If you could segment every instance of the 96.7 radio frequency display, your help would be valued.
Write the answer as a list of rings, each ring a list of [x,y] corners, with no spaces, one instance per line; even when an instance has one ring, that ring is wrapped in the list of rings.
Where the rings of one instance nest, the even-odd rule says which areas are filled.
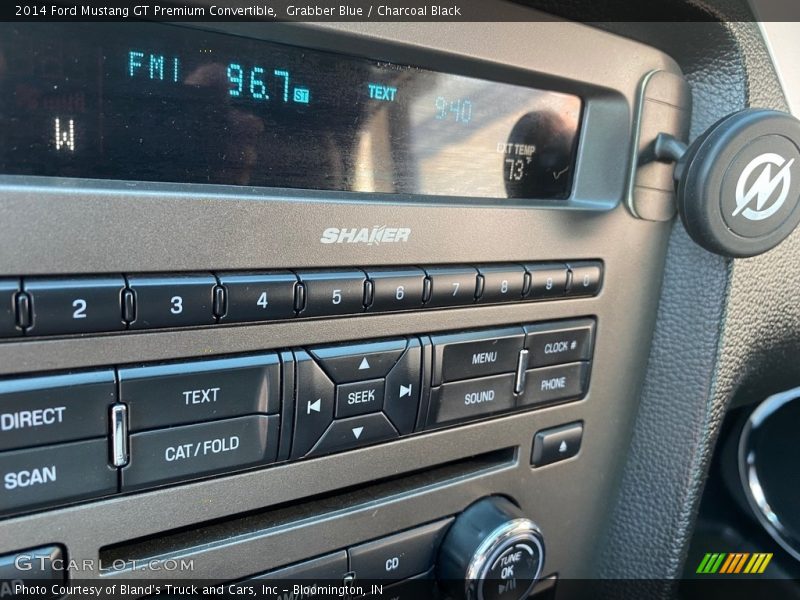
[[[169,182],[226,184],[338,191],[490,198],[560,199],[570,196],[582,103],[577,96],[195,29],[155,23],[123,24],[99,28],[84,24],[5,24],[0,24],[0,174]]]

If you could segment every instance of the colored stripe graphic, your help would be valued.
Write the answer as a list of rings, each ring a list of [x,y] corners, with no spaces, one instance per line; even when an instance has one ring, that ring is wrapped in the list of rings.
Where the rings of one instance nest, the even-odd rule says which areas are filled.
[[[713,574],[717,572],[720,566],[727,555],[726,553],[706,553],[703,559],[697,569],[695,573],[706,574]]]
[[[746,561],[750,555],[749,553],[741,553],[735,567],[732,568],[732,572],[737,574],[740,573]]]
[[[702,574],[762,574],[773,557],[773,553],[706,553],[697,568],[695,573]]]
[[[738,558],[738,554],[733,553],[728,554],[719,571],[721,574],[729,573]]]
[[[767,566],[771,560],[773,556],[773,554],[772,553],[768,553],[765,558],[761,565],[759,570],[759,574],[764,572]]]

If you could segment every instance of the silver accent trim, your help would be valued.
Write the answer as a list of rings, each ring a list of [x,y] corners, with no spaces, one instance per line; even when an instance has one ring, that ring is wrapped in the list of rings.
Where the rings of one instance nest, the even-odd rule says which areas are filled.
[[[127,406],[124,404],[116,404],[111,407],[111,439],[112,461],[114,467],[124,467],[128,462],[128,438],[127,415]]]
[[[758,476],[755,451],[751,446],[751,437],[766,420],[785,405],[795,400],[800,400],[800,386],[771,396],[762,402],[749,417],[740,435],[738,449],[738,468],[740,480],[748,503],[757,519],[776,542],[797,560],[800,560],[800,539],[782,523],[779,516],[774,512],[767,499]]]
[[[519,354],[517,364],[514,390],[515,394],[520,394],[524,391],[526,375],[526,367],[528,363],[529,350],[525,349],[522,349]]]
[[[534,522],[526,518],[517,518],[502,524],[485,537],[473,554],[466,572],[465,585],[466,600],[484,600],[482,584],[492,564],[497,559],[497,553],[506,549],[509,544],[524,540],[533,543],[539,551],[540,559],[536,573],[527,589],[520,593],[519,598],[527,598],[542,574],[545,552],[541,532]]]

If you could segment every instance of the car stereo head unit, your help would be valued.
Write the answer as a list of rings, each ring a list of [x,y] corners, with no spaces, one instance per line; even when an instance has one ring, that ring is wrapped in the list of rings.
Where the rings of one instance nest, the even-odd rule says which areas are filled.
[[[76,24],[25,24],[12,28],[0,44],[0,173],[187,183],[212,183],[339,191],[488,198],[567,199],[571,190],[582,104],[578,96],[224,34],[156,24],[140,23],[95,28],[83,35]]]

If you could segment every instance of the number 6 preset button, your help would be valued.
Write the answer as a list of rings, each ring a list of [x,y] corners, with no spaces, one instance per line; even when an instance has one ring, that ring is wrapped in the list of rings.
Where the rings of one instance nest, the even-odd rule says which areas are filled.
[[[31,299],[32,311],[32,325],[25,332],[29,335],[50,335],[125,330],[125,324],[122,319],[121,299],[125,284],[123,277],[108,276],[67,279],[32,278],[24,280],[23,287]]]
[[[373,297],[369,310],[379,312],[386,311],[420,309],[423,304],[423,295],[425,280],[425,272],[416,268],[404,268],[400,269],[368,269],[367,275],[373,286]]]
[[[301,317],[339,315],[364,312],[364,291],[366,278],[365,273],[359,270],[330,270],[328,271],[316,271],[298,272],[300,280],[305,290],[305,305],[300,313]]]
[[[212,324],[216,321],[213,312],[213,291],[217,281],[209,272],[183,275],[154,275],[150,276],[134,275],[128,277],[128,285],[135,294],[135,318],[130,324],[131,329],[140,329]]]

